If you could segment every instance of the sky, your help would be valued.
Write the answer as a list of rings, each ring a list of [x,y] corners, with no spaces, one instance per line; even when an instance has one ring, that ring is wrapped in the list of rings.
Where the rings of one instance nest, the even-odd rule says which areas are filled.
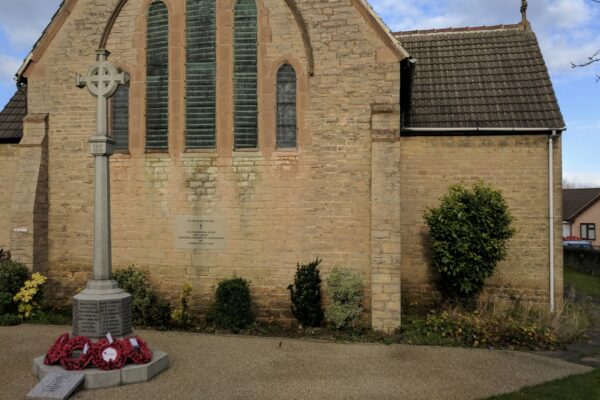
[[[528,17],[539,40],[568,129],[563,136],[563,174],[566,179],[581,186],[600,186],[600,82],[596,82],[596,74],[600,74],[600,62],[585,68],[573,69],[570,62],[583,63],[600,48],[600,3],[589,0],[529,0]],[[521,0],[371,0],[371,4],[392,30],[406,30],[519,23]],[[0,0],[0,108],[7,102],[15,91],[14,75],[60,4],[60,0]]]

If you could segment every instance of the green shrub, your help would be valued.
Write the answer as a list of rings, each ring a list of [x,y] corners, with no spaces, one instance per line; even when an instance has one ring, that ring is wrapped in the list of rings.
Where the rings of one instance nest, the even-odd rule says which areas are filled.
[[[180,293],[180,302],[179,307],[174,310],[171,315],[172,323],[176,326],[183,328],[188,327],[190,323],[189,306],[191,299],[192,286],[190,283],[186,283],[183,287]]]
[[[511,226],[513,220],[502,194],[480,181],[469,190],[461,185],[450,186],[448,195],[443,197],[440,207],[426,210],[424,218],[430,230],[432,268],[439,273],[438,287],[445,298],[451,300],[458,300],[463,302],[472,301],[482,290],[486,281],[493,273],[497,263],[505,258],[507,241],[512,237],[515,231]]]
[[[346,269],[341,269],[335,268],[330,274],[327,280],[328,290],[331,299],[331,303],[326,308],[325,313],[325,317],[328,323],[336,329],[356,328],[360,321],[360,315],[362,311],[362,288],[363,284],[362,279],[358,274]]]
[[[43,286],[47,279],[47,278],[39,273],[34,273],[29,280],[26,281],[24,285],[17,294],[12,299],[17,303],[19,316],[24,320],[30,319],[35,316],[42,310]]]
[[[148,281],[148,272],[135,267],[131,266],[126,269],[115,271],[113,277],[120,287],[132,296],[132,320],[135,325],[149,326],[164,329],[170,327],[171,311],[170,305],[166,302],[160,301],[154,293]]]
[[[253,316],[251,310],[251,296],[249,288],[249,282],[243,278],[236,277],[224,280],[219,283],[215,295],[215,300],[209,313],[207,320],[212,323],[218,328],[238,331],[247,327],[253,323]]]
[[[292,312],[294,316],[300,323],[303,327],[317,327],[322,324],[323,314],[321,302],[321,286],[320,272],[318,268],[322,260],[318,259],[306,265],[297,264],[297,269],[293,285],[287,286],[291,294],[292,308]]]
[[[22,264],[7,260],[0,262],[0,315],[7,314],[17,314],[17,304],[13,301],[14,296],[18,293],[25,283],[29,278],[29,270]]]
[[[0,326],[13,326],[18,325],[21,323],[21,319],[18,315],[10,314],[0,314]]]

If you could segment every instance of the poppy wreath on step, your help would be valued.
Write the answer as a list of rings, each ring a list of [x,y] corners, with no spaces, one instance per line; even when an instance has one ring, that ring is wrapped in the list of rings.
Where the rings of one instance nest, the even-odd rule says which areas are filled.
[[[92,352],[92,363],[98,368],[105,371],[111,370],[120,369],[125,365],[128,357],[128,346],[122,341],[118,340],[111,343],[106,339],[102,339],[93,345]]]
[[[133,337],[135,338],[128,338],[124,340],[125,344],[129,347],[128,356],[131,361],[137,364],[146,364],[151,361],[153,356],[152,351],[148,348],[147,343],[138,336]],[[136,339],[138,346],[135,348],[131,342],[131,339]]]
[[[65,344],[69,341],[70,337],[69,333],[65,333],[57,338],[53,345],[49,348],[45,357],[44,362],[45,365],[52,365],[60,361],[63,354],[63,349]]]
[[[60,362],[64,369],[69,370],[81,370],[87,367],[91,361],[92,351],[91,353],[92,344],[89,338],[82,336],[78,336],[72,338],[65,343],[62,350],[62,355],[60,359]],[[76,358],[70,357],[74,351],[81,351],[81,354]],[[87,344],[87,352],[84,353],[84,348],[85,350]]]

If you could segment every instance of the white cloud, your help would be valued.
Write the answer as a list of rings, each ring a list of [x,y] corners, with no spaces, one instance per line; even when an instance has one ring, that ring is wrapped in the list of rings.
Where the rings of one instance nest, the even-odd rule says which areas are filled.
[[[576,184],[577,187],[600,187],[600,172],[577,172],[565,171],[563,175],[564,179],[569,182]]]
[[[9,40],[11,45],[16,49],[31,48],[38,38],[45,27],[49,22],[52,15],[58,8],[61,0],[2,0],[0,3],[0,27]]]

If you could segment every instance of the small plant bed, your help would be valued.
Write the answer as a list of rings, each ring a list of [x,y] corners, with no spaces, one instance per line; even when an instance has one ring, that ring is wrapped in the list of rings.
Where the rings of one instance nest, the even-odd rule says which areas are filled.
[[[424,345],[472,347],[515,350],[554,350],[581,337],[589,326],[589,320],[583,308],[567,301],[562,309],[551,315],[529,304],[514,301],[498,304],[481,305],[474,309],[468,309],[458,306],[442,306],[432,309],[425,313],[408,309],[403,318],[403,324],[399,333],[399,343]]]
[[[485,400],[563,400],[567,399],[572,400],[583,400],[600,399],[600,370],[596,370],[589,373],[581,375],[573,376],[536,386],[529,387],[514,393],[489,398]]]
[[[330,341],[346,343],[371,343],[423,345],[520,350],[555,350],[581,337],[589,325],[586,315],[582,308],[567,302],[562,310],[552,317],[530,306],[516,302],[511,306],[481,306],[473,310],[467,310],[454,306],[439,306],[434,309],[423,311],[414,307],[405,307],[402,328],[392,334],[387,334],[360,327],[341,329],[322,327],[292,327],[256,321],[241,329],[226,329],[217,327],[214,323],[197,323],[187,327],[185,331],[209,334],[230,334]]]
[[[255,321],[250,325],[242,329],[226,329],[217,327],[214,323],[201,322],[183,329],[176,329],[180,331],[190,332],[204,334],[231,334],[243,336],[257,336],[287,339],[312,340],[319,340],[342,343],[378,343],[391,344],[400,343],[398,335],[394,334],[389,335],[366,328],[362,328],[343,330],[338,330],[326,327],[308,327],[306,328],[299,326],[295,328],[287,325],[283,325],[259,321]]]

